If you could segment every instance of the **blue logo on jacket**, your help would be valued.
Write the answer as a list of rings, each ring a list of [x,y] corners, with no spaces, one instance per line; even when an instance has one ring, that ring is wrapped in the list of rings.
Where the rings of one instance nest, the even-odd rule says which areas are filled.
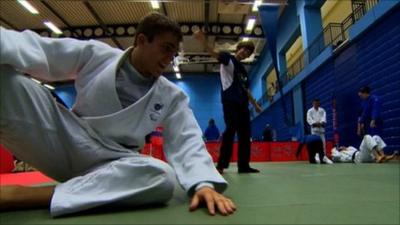
[[[163,108],[163,104],[159,103],[155,103],[153,107],[153,109],[149,110],[152,112],[149,115],[150,119],[153,121],[157,121],[159,118],[161,114],[160,110]]]
[[[157,111],[161,110],[163,108],[163,104],[159,103],[157,103],[154,105],[154,109]]]

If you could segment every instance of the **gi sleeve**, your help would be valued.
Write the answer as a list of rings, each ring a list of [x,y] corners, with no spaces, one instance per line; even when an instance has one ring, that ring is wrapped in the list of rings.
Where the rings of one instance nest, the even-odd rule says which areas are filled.
[[[45,80],[54,80],[55,77],[58,80],[69,80],[74,79],[81,70],[85,69],[85,65],[89,62],[99,62],[102,60],[93,60],[94,56],[106,59],[105,49],[109,49],[112,47],[97,41],[84,41],[68,38],[50,38],[42,37],[34,32],[28,30],[21,32],[0,28],[0,64],[7,64],[12,66],[16,69],[20,71]],[[92,66],[93,69],[97,67]]]
[[[340,162],[341,160],[341,154],[336,148],[335,146],[331,151],[331,154],[332,160],[336,162]]]
[[[201,183],[211,183],[217,192],[223,192],[227,187],[227,183],[224,179],[218,172],[215,167],[211,157],[207,151],[204,141],[202,139],[202,132],[196,121],[192,111],[189,107],[188,99],[183,92],[179,92],[175,98],[163,122],[164,147],[164,151],[168,161],[171,164],[175,171],[179,182],[183,188],[190,196],[194,194],[196,186]]]
[[[307,122],[311,127],[315,122],[315,121],[312,114],[313,114],[310,108],[307,112]]]

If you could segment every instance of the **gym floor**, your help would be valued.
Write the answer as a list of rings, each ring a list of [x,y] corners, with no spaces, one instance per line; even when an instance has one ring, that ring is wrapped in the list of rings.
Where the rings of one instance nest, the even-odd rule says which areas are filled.
[[[166,206],[162,206],[143,208],[133,208],[121,210],[109,209],[103,209],[54,219],[50,217],[47,209],[6,212],[0,213],[0,224],[121,224],[400,224],[400,165],[399,160],[383,164],[352,164],[312,165],[305,162],[253,163],[254,167],[261,170],[261,174],[238,174],[234,162],[224,175],[230,184],[227,195],[233,198],[238,208],[236,214],[226,217],[220,215],[209,216],[205,208],[192,212],[188,211],[188,199],[181,189],[177,189],[173,200]]]

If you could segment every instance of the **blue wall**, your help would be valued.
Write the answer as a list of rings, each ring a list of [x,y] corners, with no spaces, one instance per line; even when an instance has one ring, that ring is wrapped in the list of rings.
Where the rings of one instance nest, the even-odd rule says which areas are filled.
[[[215,122],[221,133],[222,133],[225,128],[225,123],[224,125],[222,106],[220,96],[221,86],[219,76],[218,74],[199,75],[197,74],[189,75],[191,74],[184,74],[182,80],[178,80],[171,77],[169,79],[183,89],[190,99],[190,105],[201,128],[203,132],[207,126],[209,118],[214,118]]]
[[[294,133],[287,125],[285,122],[285,116],[283,112],[281,102],[275,102],[258,116],[252,120],[252,138],[259,138],[262,136],[262,132],[266,124],[269,123],[272,128],[276,130],[277,140],[283,141],[287,141],[291,140]],[[287,106],[293,106],[293,101],[292,94],[290,93],[285,96],[285,102]],[[293,107],[287,107],[288,114],[293,115]]]
[[[400,52],[400,28],[397,23],[400,19],[400,13],[398,3],[396,7],[387,6],[387,13],[383,16],[376,19],[375,23],[370,23],[368,29],[357,32],[358,36],[354,36],[345,47],[337,52],[333,52],[329,49],[323,53],[327,55],[317,66],[309,65],[290,83],[284,88],[288,93],[292,93],[292,88],[299,83],[303,86],[304,111],[311,107],[311,99],[320,98],[322,106],[327,112],[327,138],[332,140],[332,98],[336,96],[340,139],[342,145],[353,145],[358,147],[360,140],[356,133],[357,118],[360,112],[360,100],[357,94],[359,87],[370,84],[373,93],[379,95],[383,103],[382,113],[385,124],[383,134],[383,138],[389,146],[385,151],[390,152],[400,148]],[[284,121],[277,121],[283,113],[279,101],[267,106],[264,112],[253,120],[253,135],[257,135],[257,128],[273,119],[272,125],[278,129],[278,139],[286,140],[291,136],[290,129],[282,125]],[[294,104],[286,97],[289,110]],[[359,23],[364,23],[362,18]]]
[[[286,52],[293,42],[297,39],[300,34],[300,26],[297,14],[296,3],[293,0],[285,9],[285,10],[279,19],[278,26],[277,48],[277,52]],[[262,85],[265,85],[265,79],[263,79],[263,76],[268,75],[267,72],[270,72],[272,61],[270,53],[268,49],[268,42],[264,47],[262,52],[258,60],[256,66],[255,64],[249,72],[251,84],[250,83],[250,88],[254,97],[257,99],[261,98],[263,89],[267,89]]]
[[[384,121],[383,139],[387,142],[388,146],[386,151],[391,152],[400,147],[400,66],[400,28],[397,23],[400,19],[400,12],[393,11],[392,13],[368,30],[363,36],[358,39],[353,41],[349,46],[324,65],[309,77],[306,81],[306,101],[309,105],[313,97],[320,97],[324,104],[328,107],[328,118],[331,118],[331,107],[329,107],[330,93],[336,95],[338,116],[339,130],[341,144],[358,146],[360,142],[360,138],[356,134],[357,118],[360,112],[360,100],[357,94],[358,90],[361,86],[369,85],[372,89],[372,93],[378,95],[382,101],[382,114]],[[328,138],[332,139],[332,124],[328,123]]]

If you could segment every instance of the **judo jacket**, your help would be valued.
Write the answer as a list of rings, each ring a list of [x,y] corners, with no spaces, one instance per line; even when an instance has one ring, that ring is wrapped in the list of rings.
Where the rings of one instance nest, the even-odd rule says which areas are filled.
[[[122,107],[115,88],[115,78],[118,69],[131,52],[132,48],[123,51],[94,40],[84,41],[68,38],[44,38],[31,31],[17,32],[0,28],[1,42],[0,64],[8,64],[17,70],[43,80],[75,80],[75,88],[77,92],[76,101],[72,108],[72,112],[80,118],[79,122],[84,126],[92,138],[102,142],[111,149],[118,151],[137,151],[144,145],[145,135],[154,130],[159,126],[163,126],[164,146],[164,152],[169,163],[173,168],[180,184],[190,195],[196,185],[202,182],[212,183],[217,191],[222,192],[227,186],[226,181],[217,173],[211,158],[202,139],[202,133],[188,104],[188,97],[174,84],[162,76],[157,79],[149,91],[136,102],[126,108]],[[131,146],[131,150],[123,146]]]

